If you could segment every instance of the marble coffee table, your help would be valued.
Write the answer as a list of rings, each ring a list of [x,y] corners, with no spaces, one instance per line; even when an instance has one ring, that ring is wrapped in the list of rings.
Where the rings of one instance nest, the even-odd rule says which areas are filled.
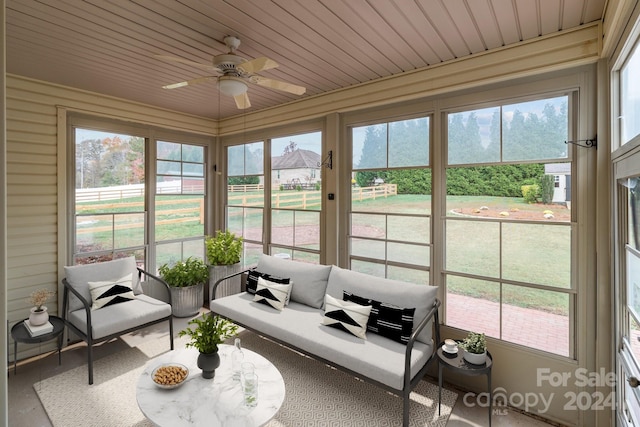
[[[138,381],[136,393],[138,406],[146,417],[158,426],[262,426],[273,418],[282,405],[285,395],[285,386],[282,376],[275,366],[264,357],[248,349],[243,349],[244,361],[253,363],[259,379],[258,388],[258,402],[256,408],[249,408],[244,405],[243,394],[239,380],[233,379],[231,357],[234,347],[229,345],[219,345],[219,351],[221,362],[220,366],[216,371],[214,379],[202,379],[201,371],[197,366],[198,351],[191,348],[177,349],[155,358],[148,363]],[[185,383],[174,389],[162,389],[155,385],[151,377],[151,373],[155,367],[168,362],[177,362],[189,367],[189,375]]]

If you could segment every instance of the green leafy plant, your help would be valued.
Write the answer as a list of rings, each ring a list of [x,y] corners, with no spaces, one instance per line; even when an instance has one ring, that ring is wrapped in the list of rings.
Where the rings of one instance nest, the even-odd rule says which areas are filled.
[[[195,318],[188,322],[189,325],[196,325],[193,329],[189,327],[179,332],[179,337],[186,336],[190,337],[191,341],[186,344],[186,347],[192,347],[197,349],[200,353],[209,354],[216,352],[218,349],[218,345],[223,343],[228,339],[233,337],[237,334],[238,326],[225,318],[209,313],[200,318]]]
[[[483,354],[486,350],[486,338],[484,333],[469,332],[468,336],[458,345],[470,353],[479,354]]]
[[[205,243],[206,253],[209,264],[214,265],[231,265],[240,262],[240,258],[242,253],[243,243],[243,239],[237,236],[233,233],[229,231],[222,231],[218,230],[214,236],[207,236]]]
[[[201,283],[206,283],[209,277],[209,270],[206,264],[199,258],[190,257],[183,261],[179,261],[172,266],[168,264],[163,264],[159,269],[159,273],[169,286],[176,287],[187,287],[197,285]]]

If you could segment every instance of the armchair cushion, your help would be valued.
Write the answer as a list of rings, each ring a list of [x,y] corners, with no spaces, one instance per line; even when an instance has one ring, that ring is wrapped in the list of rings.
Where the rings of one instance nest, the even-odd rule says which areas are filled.
[[[91,264],[68,266],[64,267],[67,282],[88,302],[92,301],[89,286],[89,281],[108,281],[123,277],[127,274],[132,274],[132,288],[135,295],[142,294],[142,288],[139,279],[135,256],[104,262]],[[84,306],[80,300],[73,295],[70,295],[69,306],[69,311],[74,311]]]
[[[91,312],[93,339],[97,340],[110,335],[119,333],[170,316],[172,312],[169,304],[141,294],[134,299],[125,303],[107,306]],[[74,311],[70,311],[68,317],[68,321],[81,331],[87,334],[87,326],[86,311],[82,308]]]

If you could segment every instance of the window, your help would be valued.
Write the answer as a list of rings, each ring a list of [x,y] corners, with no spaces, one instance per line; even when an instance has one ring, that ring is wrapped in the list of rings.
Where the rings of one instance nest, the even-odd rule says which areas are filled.
[[[570,336],[574,291],[572,284],[572,213],[567,191],[556,192],[556,177],[550,172],[562,167],[570,170],[571,161],[565,142],[568,138],[568,95],[480,109],[448,113],[448,166],[446,170],[445,270],[446,276],[446,325],[481,332],[496,338],[570,357]],[[564,181],[570,182],[569,174]]]
[[[270,140],[272,176],[279,177],[272,181],[271,207],[270,250],[272,254],[282,254],[291,258],[316,263],[320,263],[320,214],[322,205],[321,188],[321,132],[311,132],[276,138]]]
[[[155,216],[156,265],[171,264],[191,256],[204,259],[205,211],[205,148],[201,146],[163,141],[156,141],[156,181]]]
[[[262,141],[227,147],[227,204],[226,215],[227,229],[244,239],[243,258],[245,264],[250,264],[257,261],[259,254],[263,253],[263,226],[265,193],[264,178],[264,145]]]
[[[636,44],[632,52],[620,70],[620,87],[619,94],[620,98],[621,134],[621,145],[630,141],[640,134],[640,81],[637,76],[640,75],[640,44]]]
[[[133,255],[140,261],[144,261],[146,220],[145,197],[145,140],[142,136],[127,135],[83,129],[75,129],[75,202],[74,206],[75,218],[73,253],[73,261],[80,264],[103,261]]]
[[[126,129],[134,131],[127,133],[114,131],[94,130],[84,124],[98,121],[71,117],[75,170],[68,176],[75,184],[75,196],[69,209],[75,213],[72,238],[73,262],[83,264],[134,255],[139,264],[151,272],[164,263],[171,263],[189,256],[204,257],[206,189],[206,139],[185,135],[159,140],[149,137],[152,133],[162,134],[162,130],[123,125],[98,123],[101,128]]]
[[[379,276],[423,284],[429,284],[429,268],[431,264],[431,171],[429,167],[430,150],[429,145],[430,138],[429,117],[411,119],[351,128],[352,148],[352,180],[349,249],[350,269]]]

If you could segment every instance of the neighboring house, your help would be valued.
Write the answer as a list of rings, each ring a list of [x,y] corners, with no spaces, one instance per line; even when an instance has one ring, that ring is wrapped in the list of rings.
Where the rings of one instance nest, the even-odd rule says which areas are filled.
[[[552,163],[550,164],[545,164],[545,174],[554,176],[554,192],[552,202],[555,203],[567,203],[571,201],[571,165],[568,163]]]
[[[285,152],[282,156],[272,157],[272,188],[277,190],[281,186],[285,189],[295,189],[298,185],[305,189],[311,189],[315,188],[315,184],[321,180],[320,171],[321,155],[312,151],[301,149],[294,150]]]

